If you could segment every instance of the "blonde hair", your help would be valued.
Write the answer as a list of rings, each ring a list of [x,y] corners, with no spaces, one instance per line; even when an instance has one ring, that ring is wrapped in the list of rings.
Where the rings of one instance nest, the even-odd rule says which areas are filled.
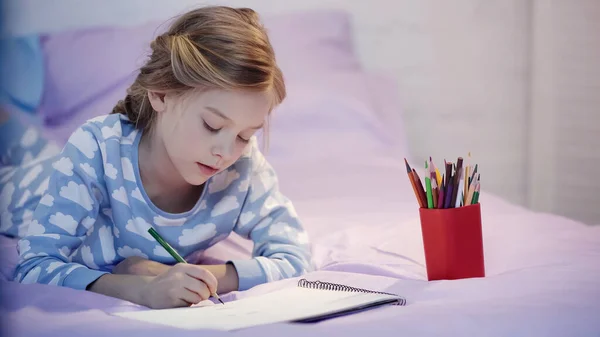
[[[271,109],[282,102],[286,95],[286,91],[282,73],[276,63],[274,52],[264,28],[260,22],[256,12],[247,8],[233,8],[222,6],[210,6],[193,10],[177,18],[166,32],[156,38],[151,44],[151,54],[145,65],[141,67],[133,84],[128,88],[126,97],[117,103],[112,112],[125,114],[140,129],[151,129],[156,116],[148,97],[148,91],[163,93],[183,94],[194,89],[210,89],[243,90],[269,93],[271,100]]]

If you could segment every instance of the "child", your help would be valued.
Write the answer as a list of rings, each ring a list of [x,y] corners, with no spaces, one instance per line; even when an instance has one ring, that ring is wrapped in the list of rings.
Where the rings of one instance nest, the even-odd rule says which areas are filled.
[[[60,154],[55,157],[0,171],[4,233],[22,238],[18,244],[20,259],[15,272],[15,280],[22,283],[43,283],[87,290],[123,299],[153,308],[185,306],[205,300],[213,294],[246,289],[265,282],[302,275],[312,269],[309,241],[289,200],[279,192],[275,173],[258,150],[255,132],[263,128],[271,111],[286,95],[283,79],[267,36],[253,10],[222,7],[205,7],[185,14],[151,44],[152,54],[129,89],[126,98],[117,104],[112,113],[89,120],[73,133]],[[182,256],[206,249],[227,237],[233,231],[254,241],[253,259],[229,261],[223,265],[175,264],[176,260],[147,232],[152,227]],[[19,143],[24,146],[33,142],[30,136]],[[16,218],[25,221],[15,230]]]

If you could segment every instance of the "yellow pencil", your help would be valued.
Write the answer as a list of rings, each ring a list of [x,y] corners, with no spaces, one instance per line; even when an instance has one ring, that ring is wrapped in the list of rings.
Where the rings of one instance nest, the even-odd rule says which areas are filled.
[[[469,189],[469,178],[468,180],[470,168],[469,166],[466,166],[465,169],[464,189],[463,194],[464,198],[463,203],[464,204],[466,205],[467,197],[467,193]]]
[[[470,168],[471,154],[469,151],[467,161],[465,168],[464,182],[463,195],[464,196],[463,203],[465,206],[467,203],[467,198],[469,187],[469,181],[468,177],[470,177]]]
[[[466,200],[464,204],[465,206],[470,205],[474,194],[476,185],[476,181],[474,180],[471,185],[469,189],[468,194]]]
[[[442,177],[438,169],[437,168],[436,166],[435,168],[436,178],[438,186],[442,186]]]

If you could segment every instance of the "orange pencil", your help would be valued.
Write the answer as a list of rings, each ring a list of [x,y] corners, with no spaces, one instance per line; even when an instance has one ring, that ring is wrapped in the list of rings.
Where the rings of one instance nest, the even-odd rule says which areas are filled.
[[[425,207],[417,189],[417,187],[414,179],[415,179],[412,173],[412,171],[405,157],[405,163],[409,180],[412,186],[416,197],[420,207],[422,208]]]
[[[413,167],[412,171],[413,177],[414,177],[416,186],[419,194],[424,206],[423,207],[427,208],[427,197],[423,186],[419,176],[415,169]]]

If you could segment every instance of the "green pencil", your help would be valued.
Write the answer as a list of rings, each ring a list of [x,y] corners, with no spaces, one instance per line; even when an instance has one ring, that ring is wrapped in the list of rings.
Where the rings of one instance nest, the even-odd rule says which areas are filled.
[[[433,198],[432,191],[431,180],[428,173],[427,175],[426,173],[425,178],[426,188],[426,192],[428,208],[431,209],[433,208]],[[425,166],[426,170],[428,168],[427,161],[425,161]]]
[[[177,262],[182,263],[188,263],[183,258],[153,229],[155,228],[150,228],[148,231],[155,239],[172,257],[176,259]],[[211,295],[216,298],[220,303],[224,304],[224,303],[220,298],[216,292],[215,293]]]

